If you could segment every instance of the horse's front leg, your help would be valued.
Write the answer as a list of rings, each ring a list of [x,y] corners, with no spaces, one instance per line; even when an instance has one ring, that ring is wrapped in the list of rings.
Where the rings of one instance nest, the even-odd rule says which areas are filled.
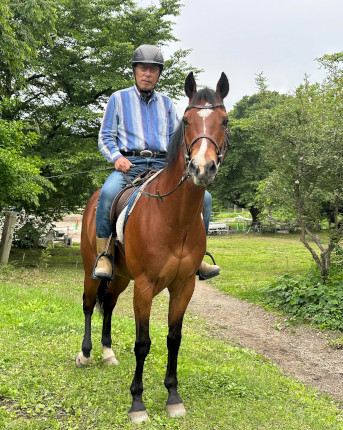
[[[132,396],[132,405],[129,412],[130,417],[133,422],[141,422],[149,420],[142,397],[143,391],[143,373],[144,363],[150,349],[151,343],[149,332],[149,323],[152,300],[152,289],[147,288],[147,283],[141,287],[136,281],[135,283],[134,296],[134,307],[136,326],[136,339],[135,344],[136,368],[133,380],[130,389]]]
[[[93,280],[86,275],[84,283],[83,306],[83,310],[85,319],[84,336],[82,344],[81,351],[76,355],[75,362],[76,367],[81,367],[89,365],[91,362],[91,352],[92,348],[91,335],[91,320],[96,300],[97,290],[98,292],[99,281]]]
[[[169,313],[168,320],[169,328],[169,332],[167,337],[168,357],[167,369],[164,384],[168,391],[167,410],[169,417],[180,417],[186,415],[186,411],[177,389],[178,384],[177,373],[177,366],[178,354],[181,342],[183,317],[193,293],[195,285],[195,278],[194,276],[187,281],[181,289],[178,287],[171,287],[169,290],[170,294]]]

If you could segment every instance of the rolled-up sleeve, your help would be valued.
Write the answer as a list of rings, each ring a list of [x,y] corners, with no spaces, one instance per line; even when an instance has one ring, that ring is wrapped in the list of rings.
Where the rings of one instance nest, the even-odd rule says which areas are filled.
[[[118,101],[113,93],[109,100],[105,110],[99,134],[98,143],[99,150],[108,161],[114,163],[118,158],[122,156],[119,150],[117,143],[118,121],[117,122],[118,112]]]

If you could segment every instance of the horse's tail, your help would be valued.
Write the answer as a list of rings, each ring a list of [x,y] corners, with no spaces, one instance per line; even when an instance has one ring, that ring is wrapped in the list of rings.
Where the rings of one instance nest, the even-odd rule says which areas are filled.
[[[99,285],[96,298],[96,305],[101,314],[104,315],[104,307],[105,299],[107,291],[107,287],[108,287],[107,281],[103,280],[102,280]]]

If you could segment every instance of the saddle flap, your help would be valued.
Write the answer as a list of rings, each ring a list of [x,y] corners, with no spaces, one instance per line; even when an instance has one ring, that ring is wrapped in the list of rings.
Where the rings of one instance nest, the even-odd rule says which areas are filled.
[[[113,232],[115,238],[116,232],[116,222],[122,210],[127,206],[129,202],[131,197],[137,189],[136,187],[132,186],[126,186],[125,188],[120,191],[114,199],[111,206],[110,215],[110,220]]]
[[[138,191],[143,189],[163,170],[151,168],[153,169],[148,169],[139,176],[132,182],[119,192],[112,202],[110,213],[110,218],[111,226],[114,237],[117,237],[116,225],[120,214],[126,206],[130,205],[130,206],[123,221],[123,230],[125,225],[127,218],[133,209],[137,200],[141,195],[137,196]],[[133,195],[136,193],[136,196]]]

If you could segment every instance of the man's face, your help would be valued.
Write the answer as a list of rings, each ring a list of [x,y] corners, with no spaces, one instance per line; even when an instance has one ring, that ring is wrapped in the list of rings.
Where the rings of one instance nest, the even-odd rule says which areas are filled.
[[[145,91],[149,91],[153,89],[158,80],[160,72],[160,68],[157,64],[145,63],[139,63],[135,68],[135,75],[137,84],[139,88]]]

